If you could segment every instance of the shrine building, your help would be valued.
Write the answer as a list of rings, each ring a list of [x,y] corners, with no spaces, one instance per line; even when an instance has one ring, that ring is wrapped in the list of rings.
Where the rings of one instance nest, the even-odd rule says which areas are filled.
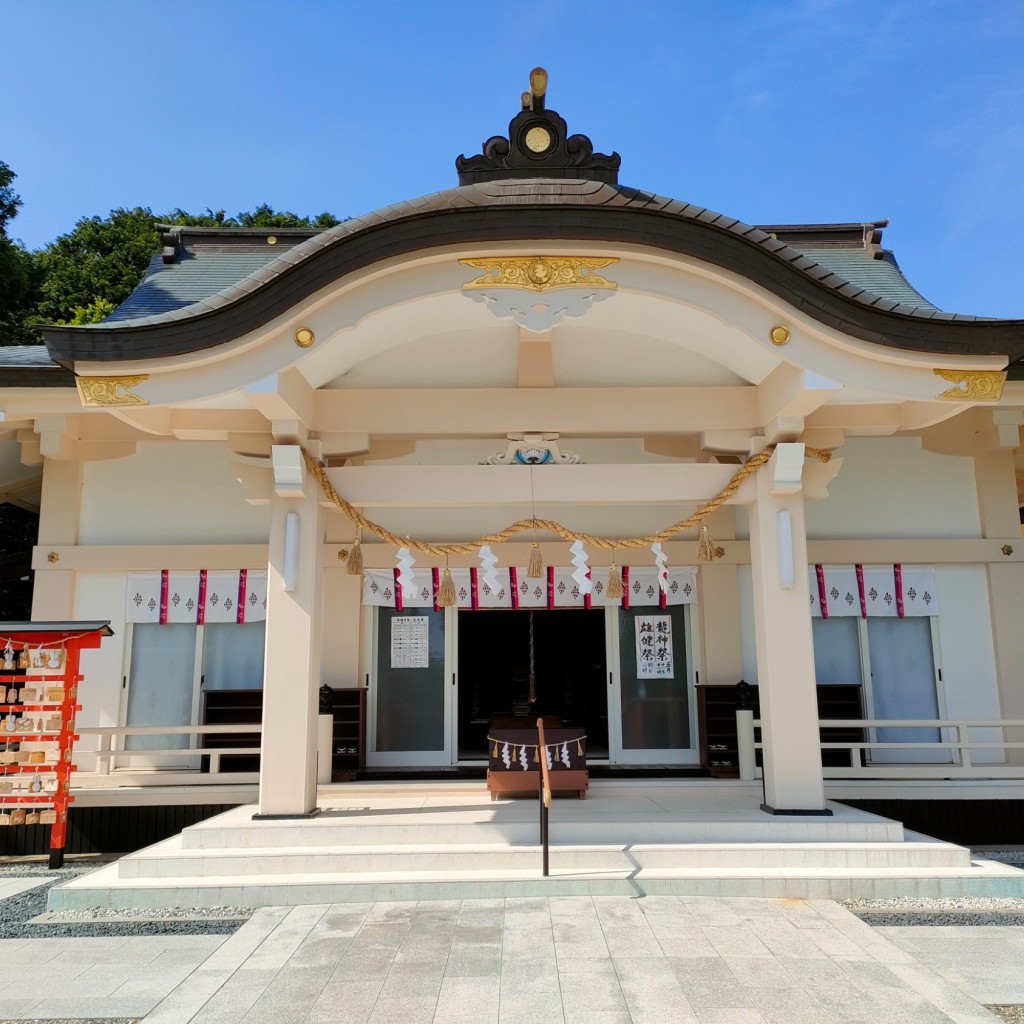
[[[735,713],[741,679],[759,722],[765,813],[827,814],[827,800],[1009,799],[1021,814],[1024,724],[1024,542],[1021,531],[1024,322],[948,313],[917,292],[884,242],[885,222],[756,225],[620,182],[620,154],[571,130],[546,103],[546,76],[538,68],[507,131],[457,161],[451,188],[391,205],[324,230],[163,227],[163,248],[132,295],[100,325],[43,327],[45,346],[0,348],[0,500],[39,510],[31,620],[108,620],[114,635],[82,655],[77,784],[97,804],[121,791],[223,805],[254,800],[265,817],[315,812],[320,690],[335,720],[321,780],[485,771],[493,721],[551,719],[582,732],[591,770],[688,776],[727,786],[744,769]],[[263,736],[203,733],[202,726],[260,722]],[[823,719],[861,722],[819,733]]]

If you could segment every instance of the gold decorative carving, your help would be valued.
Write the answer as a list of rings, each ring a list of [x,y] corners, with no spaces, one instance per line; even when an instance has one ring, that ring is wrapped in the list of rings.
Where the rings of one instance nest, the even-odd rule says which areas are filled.
[[[479,277],[463,285],[464,290],[492,288],[517,288],[540,292],[558,288],[577,287],[616,289],[617,285],[594,272],[620,262],[616,257],[557,257],[537,256],[533,257],[494,257],[475,259],[460,259],[459,264],[487,271]]]
[[[76,383],[83,407],[104,407],[134,405],[149,405],[147,400],[133,393],[131,389],[150,378],[148,374],[131,376],[109,377],[76,377]]]
[[[296,344],[301,348],[308,348],[315,342],[315,334],[309,327],[300,327],[295,331],[294,338]]]
[[[1000,398],[1007,375],[1005,371],[989,370],[960,370],[935,368],[934,374],[956,385],[936,395],[936,399],[960,401],[997,402]]]
[[[787,344],[790,338],[790,332],[788,328],[782,325],[778,325],[773,327],[769,333],[770,339],[773,345],[780,346]]]

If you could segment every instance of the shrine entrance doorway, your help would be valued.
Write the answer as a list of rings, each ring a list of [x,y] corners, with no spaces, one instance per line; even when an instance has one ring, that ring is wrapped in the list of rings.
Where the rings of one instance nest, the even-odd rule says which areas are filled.
[[[607,666],[606,614],[604,609],[554,609],[504,610],[459,611],[458,616],[458,691],[456,724],[458,759],[462,761],[487,759],[487,726],[492,719],[521,719],[525,725],[540,715],[560,716],[567,725],[578,726],[586,731],[588,759],[606,760],[609,755],[609,674]]]
[[[620,764],[694,765],[699,763],[694,694],[695,656],[691,604],[660,609],[655,607],[587,609],[459,610],[456,620],[457,684],[453,723],[458,761],[484,760],[488,723],[493,719],[519,718],[530,723],[539,715],[551,715],[586,731],[587,761]],[[655,667],[645,663],[647,633],[659,635],[660,664]]]
[[[694,694],[696,651],[694,605],[534,609],[374,608],[367,618],[370,689],[367,765],[371,767],[419,767],[480,764],[486,762],[488,726],[494,719],[532,725],[538,715],[553,716],[585,731],[588,762],[636,765],[695,765],[699,763]]]

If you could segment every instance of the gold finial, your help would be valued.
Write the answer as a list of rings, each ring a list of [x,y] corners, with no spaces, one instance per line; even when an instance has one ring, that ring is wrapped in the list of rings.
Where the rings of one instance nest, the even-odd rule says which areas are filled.
[[[532,94],[528,91],[524,91],[521,95],[522,108],[525,110],[530,109],[532,105]]]
[[[536,111],[543,111],[545,103],[545,96],[548,83],[548,76],[546,70],[540,67],[535,67],[530,73],[530,90],[533,100],[531,106]]]
[[[790,332],[788,328],[782,325],[777,325],[770,329],[769,336],[773,345],[780,346],[787,344],[790,338]]]

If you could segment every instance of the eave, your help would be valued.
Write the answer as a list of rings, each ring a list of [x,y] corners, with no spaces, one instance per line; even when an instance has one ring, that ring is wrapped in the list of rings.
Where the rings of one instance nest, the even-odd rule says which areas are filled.
[[[647,246],[704,261],[752,281],[819,323],[858,339],[890,348],[951,355],[1006,356],[1009,362],[1024,356],[1024,320],[985,319],[910,307],[874,295],[846,281],[760,229],[698,207],[636,190],[592,182],[511,181],[457,188],[390,207],[344,223],[302,243],[271,264],[207,300],[161,315],[104,327],[42,327],[50,358],[68,368],[81,361],[112,362],[183,355],[213,348],[253,331],[319,290],[377,262],[442,246],[556,240]]]

